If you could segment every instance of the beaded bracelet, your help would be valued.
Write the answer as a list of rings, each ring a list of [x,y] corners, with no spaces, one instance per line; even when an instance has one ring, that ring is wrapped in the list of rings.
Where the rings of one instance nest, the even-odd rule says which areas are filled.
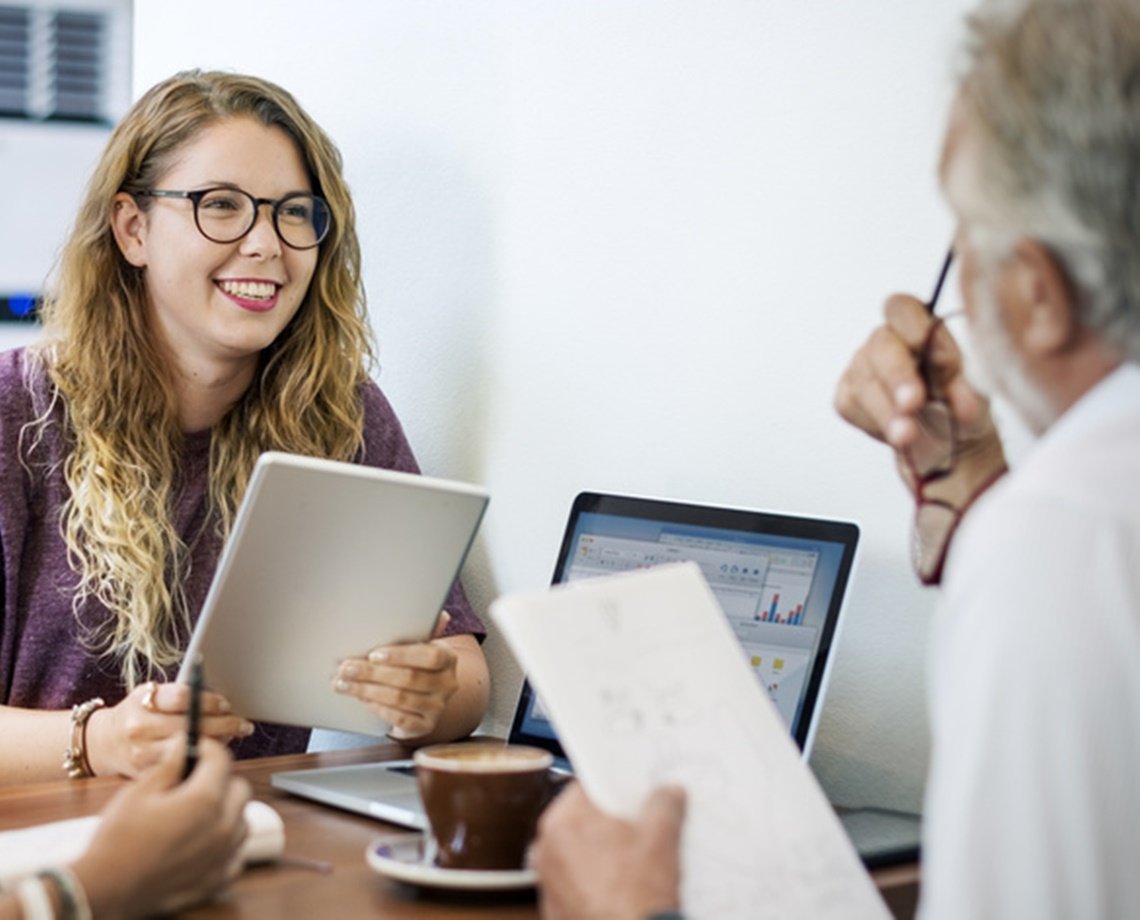
[[[70,744],[64,755],[63,768],[69,778],[74,779],[89,777],[94,775],[88,759],[86,747],[86,731],[88,720],[95,711],[106,705],[101,698],[93,698],[72,707],[70,719]]]

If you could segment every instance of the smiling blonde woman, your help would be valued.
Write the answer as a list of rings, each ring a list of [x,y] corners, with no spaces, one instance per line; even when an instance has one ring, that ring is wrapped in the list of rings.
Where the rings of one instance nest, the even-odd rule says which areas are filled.
[[[373,358],[352,204],[336,147],[286,91],[254,76],[188,71],[155,86],[138,101],[114,132],[94,173],[42,313],[45,334],[37,347],[0,354],[0,601],[0,732],[11,741],[0,755],[0,781],[58,776],[62,750],[68,774],[137,773],[156,760],[162,741],[183,729],[186,688],[164,683],[181,656],[255,460],[268,449],[419,471],[399,422],[369,373]],[[463,736],[478,724],[487,703],[487,671],[478,641],[483,629],[457,585],[437,640],[345,662],[334,685],[338,691],[358,698],[403,737],[425,742]],[[215,694],[204,695],[202,733],[233,743],[238,757],[303,751],[308,730],[248,723]]]

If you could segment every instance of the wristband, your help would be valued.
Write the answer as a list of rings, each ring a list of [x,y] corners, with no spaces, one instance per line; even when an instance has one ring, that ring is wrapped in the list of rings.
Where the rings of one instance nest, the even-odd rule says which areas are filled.
[[[15,889],[15,893],[24,920],[55,920],[55,913],[50,895],[43,879],[37,876],[31,876],[18,882]]]
[[[93,920],[91,908],[83,886],[70,868],[50,868],[37,873],[40,878],[54,883],[60,895],[61,907],[58,920]]]
[[[70,744],[64,755],[63,768],[69,778],[79,779],[95,775],[88,760],[86,746],[86,731],[88,720],[95,711],[106,706],[102,698],[93,698],[72,707],[70,719]]]

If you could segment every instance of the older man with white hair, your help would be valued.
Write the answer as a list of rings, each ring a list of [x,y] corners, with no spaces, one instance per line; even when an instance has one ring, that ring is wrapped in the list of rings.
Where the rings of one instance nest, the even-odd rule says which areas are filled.
[[[921,913],[926,918],[1140,918],[1140,410],[1140,0],[1027,0],[984,3],[970,18],[965,65],[948,125],[940,169],[942,187],[958,221],[952,256],[959,259],[968,333],[989,389],[1008,400],[1038,437],[1022,463],[1009,472],[987,401],[966,378],[958,345],[927,302],[901,295],[887,301],[884,321],[854,357],[837,387],[836,406],[845,419],[892,447],[903,480],[916,498],[915,561],[920,578],[943,586],[931,640],[929,690],[933,745],[925,808]],[[676,917],[679,870],[676,855],[684,804],[674,792],[659,792],[640,823],[608,819],[576,791],[547,813],[536,853],[548,917]]]

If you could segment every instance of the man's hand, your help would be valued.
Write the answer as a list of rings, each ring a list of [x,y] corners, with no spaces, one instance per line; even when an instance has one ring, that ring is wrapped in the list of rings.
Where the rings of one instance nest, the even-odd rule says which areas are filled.
[[[907,295],[895,295],[888,300],[884,309],[885,322],[871,333],[865,344],[856,352],[838,384],[835,405],[841,416],[873,437],[886,442],[899,451],[910,446],[920,437],[917,415],[927,398],[927,387],[919,371],[919,357],[935,320],[921,301]],[[965,428],[977,424],[983,415],[988,416],[985,400],[971,387],[964,375],[961,352],[948,330],[943,327],[934,334],[930,348],[931,370],[958,423]]]
[[[539,835],[533,851],[533,863],[539,878],[542,916],[548,920],[643,920],[658,911],[677,909],[680,904],[680,840],[685,811],[684,790],[667,786],[652,793],[638,819],[634,823],[612,818],[595,807],[576,783],[557,798],[540,820]]]
[[[1006,465],[987,400],[972,388],[965,375],[961,351],[949,331],[943,325],[931,332],[935,320],[921,301],[906,295],[894,295],[885,303],[885,321],[855,354],[836,387],[835,406],[842,417],[871,436],[892,446],[900,457],[929,433],[923,431],[919,415],[928,398],[927,384],[919,370],[920,354],[929,337],[929,372],[956,421],[955,472],[937,487],[938,497],[955,506],[964,507],[983,484],[991,481]],[[904,463],[898,464],[909,487],[913,488]]]

